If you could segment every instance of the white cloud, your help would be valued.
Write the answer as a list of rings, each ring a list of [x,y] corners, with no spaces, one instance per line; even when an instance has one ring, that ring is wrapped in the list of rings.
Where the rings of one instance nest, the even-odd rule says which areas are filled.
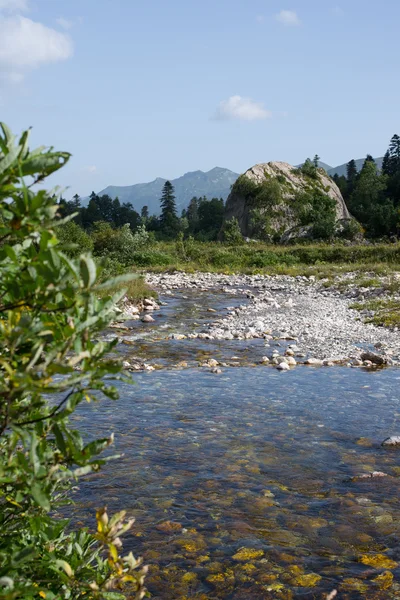
[[[63,29],[68,30],[72,28],[74,24],[73,21],[66,19],[62,17],[60,17],[56,19],[56,21]]]
[[[232,119],[252,121],[265,119],[271,117],[272,113],[264,108],[263,104],[255,102],[251,99],[235,95],[220,103],[216,113],[215,118],[219,120],[228,120]]]
[[[23,12],[28,10],[28,0],[0,0],[0,11],[19,12]]]
[[[286,26],[298,26],[302,23],[301,22],[296,12],[295,11],[287,10],[282,10],[281,12],[276,15],[276,19],[281,23]]]
[[[26,72],[47,63],[51,63],[70,58],[73,53],[73,46],[72,41],[68,35],[57,31],[42,24],[21,16],[10,17],[6,18],[0,16],[0,71],[3,77],[10,81],[20,81],[24,76]]]

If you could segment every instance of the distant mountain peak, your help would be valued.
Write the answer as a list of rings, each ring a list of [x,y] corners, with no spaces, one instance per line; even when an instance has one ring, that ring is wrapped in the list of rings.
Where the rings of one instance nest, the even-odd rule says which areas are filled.
[[[174,187],[178,212],[187,207],[192,197],[196,196],[201,197],[205,196],[210,199],[214,197],[226,199],[230,193],[231,187],[239,175],[230,170],[219,167],[216,167],[207,172],[199,170],[186,173],[180,177],[169,180]],[[99,195],[108,194],[111,198],[119,197],[121,203],[130,202],[138,213],[144,205],[148,206],[150,214],[159,214],[160,210],[160,200],[163,186],[168,179],[158,177],[151,182],[147,183],[141,183],[129,186],[110,186],[99,192]]]

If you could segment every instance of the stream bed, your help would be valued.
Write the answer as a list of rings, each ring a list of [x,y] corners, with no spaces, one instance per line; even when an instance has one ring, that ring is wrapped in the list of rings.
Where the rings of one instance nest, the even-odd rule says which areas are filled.
[[[324,598],[335,589],[339,598],[400,598],[400,500],[399,496],[400,450],[381,447],[383,439],[400,433],[399,368],[372,371],[344,367],[316,368],[300,366],[286,373],[258,364],[263,351],[262,340],[244,341],[165,340],[165,332],[184,331],[187,323],[210,321],[209,306],[218,311],[243,299],[208,294],[195,303],[192,295],[177,295],[161,312],[156,325],[138,324],[124,336],[118,350],[125,356],[133,351],[160,364],[161,369],[133,374],[136,385],[120,384],[120,400],[81,407],[77,415],[77,425],[93,438],[115,433],[115,450],[124,456],[80,484],[75,510],[82,524],[92,524],[94,508],[107,505],[110,513],[124,508],[137,519],[132,534],[124,540],[124,550],[143,556],[150,569],[146,584],[154,599],[215,599]],[[235,355],[235,362],[218,375],[196,365],[206,355],[228,362]],[[367,477],[375,471],[386,476]],[[179,367],[180,360],[186,362],[186,368]]]

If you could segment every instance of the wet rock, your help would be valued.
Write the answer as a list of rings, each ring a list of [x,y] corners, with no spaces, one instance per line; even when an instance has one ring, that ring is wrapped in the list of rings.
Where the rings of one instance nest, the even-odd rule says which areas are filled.
[[[207,362],[208,366],[211,367],[216,367],[220,364],[219,363],[217,360],[213,359],[209,359]]]
[[[282,362],[278,364],[276,368],[281,371],[286,371],[290,370],[290,367],[288,363],[286,362]]]
[[[371,352],[365,352],[361,354],[361,360],[364,361],[369,361],[376,365],[382,366],[387,364],[389,362],[388,361],[387,357]]]
[[[357,480],[370,479],[381,478],[389,476],[385,472],[375,471],[370,473],[366,474],[359,475],[352,478],[353,481]]]
[[[263,356],[261,360],[261,364],[266,364],[270,363],[270,359],[266,356]]]
[[[287,364],[289,364],[289,366],[296,366],[297,364],[296,360],[292,356],[288,356],[286,360]]]
[[[307,365],[312,366],[323,366],[323,360],[315,358],[310,358],[305,361],[306,366]]]
[[[178,340],[182,340],[186,339],[186,336],[182,334],[174,333],[169,336],[170,339]]]
[[[382,446],[400,446],[400,436],[392,436],[386,439],[382,442]]]
[[[176,522],[168,521],[166,521],[157,525],[156,524],[156,529],[161,532],[170,534],[173,533],[179,532],[182,530],[182,526],[180,523]]]
[[[141,319],[142,322],[145,323],[151,323],[155,321],[153,317],[151,315],[147,314],[145,314]]]

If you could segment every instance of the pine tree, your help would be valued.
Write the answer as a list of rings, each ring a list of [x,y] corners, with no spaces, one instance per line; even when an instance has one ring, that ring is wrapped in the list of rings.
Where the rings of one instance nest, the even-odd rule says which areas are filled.
[[[383,158],[382,167],[382,173],[389,176],[393,174],[392,169],[392,162],[389,150],[388,149]]]
[[[346,167],[347,181],[347,191],[349,195],[353,192],[357,178],[358,174],[356,163],[354,159],[352,159],[347,163]]]
[[[313,162],[315,167],[318,168],[319,166],[320,157],[317,153],[314,157]]]
[[[144,223],[148,220],[149,216],[149,209],[147,205],[146,205],[142,207],[141,212],[141,219]]]
[[[161,211],[160,221],[162,222],[167,220],[171,217],[177,217],[176,205],[174,193],[174,188],[172,184],[167,180],[163,187],[162,196],[160,201],[162,212]]]
[[[179,230],[179,219],[177,215],[177,212],[173,186],[168,180],[164,185],[160,202],[161,207],[160,224],[161,230],[164,235],[169,238],[175,237]]]
[[[197,197],[193,197],[190,201],[186,212],[186,216],[188,220],[189,224],[189,229],[191,233],[195,233],[198,228],[199,219],[198,210],[200,201]]]
[[[389,149],[390,157],[393,159],[399,164],[400,164],[400,136],[396,134],[391,138],[391,140],[389,145]]]

